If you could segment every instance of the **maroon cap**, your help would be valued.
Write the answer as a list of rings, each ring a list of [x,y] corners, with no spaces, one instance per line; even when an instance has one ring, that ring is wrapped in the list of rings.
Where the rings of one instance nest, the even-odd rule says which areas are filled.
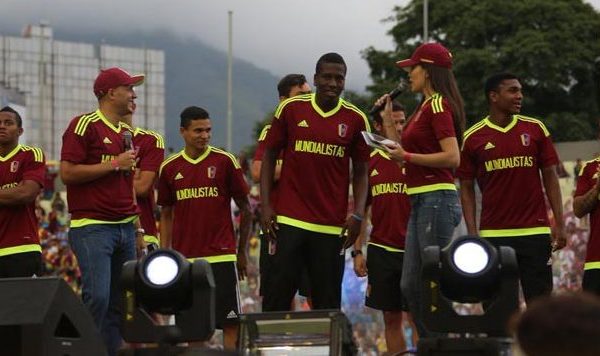
[[[452,65],[452,55],[445,47],[438,43],[427,43],[421,45],[415,50],[410,59],[401,60],[396,62],[396,66],[403,68],[406,67],[411,67],[423,63],[428,63],[435,66],[451,69]]]
[[[94,93],[98,98],[107,93],[109,89],[113,89],[122,86],[137,86],[143,83],[145,76],[142,74],[135,75],[133,76],[121,68],[115,67],[101,70],[94,82]]]

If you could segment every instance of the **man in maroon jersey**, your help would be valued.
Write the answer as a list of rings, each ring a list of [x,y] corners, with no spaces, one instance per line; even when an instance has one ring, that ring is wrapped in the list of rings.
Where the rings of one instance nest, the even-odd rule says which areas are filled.
[[[288,98],[311,93],[311,88],[303,74],[288,74],[281,79],[277,86],[280,103]],[[270,262],[269,247],[270,245],[266,236],[260,231],[260,295],[264,297],[264,292],[268,287]],[[258,139],[257,146],[251,167],[251,172],[252,178],[256,183],[260,183],[260,172],[265,149],[266,137],[271,124],[269,122],[262,130]],[[306,268],[302,270],[299,285],[299,294],[308,298],[310,306],[310,290]],[[271,201],[274,201],[276,194],[276,184],[280,174],[282,162],[283,162],[281,153],[276,164],[274,178],[274,185],[271,194]],[[293,310],[294,301],[289,308]]]
[[[267,139],[261,174],[262,229],[276,242],[276,251],[273,257],[271,284],[277,287],[264,292],[263,311],[288,310],[298,286],[298,279],[303,266],[307,266],[314,309],[336,309],[340,307],[342,279],[345,249],[353,244],[359,234],[364,212],[367,189],[367,164],[369,157],[369,150],[362,138],[361,131],[368,130],[368,121],[364,114],[353,105],[340,98],[345,83],[346,65],[342,57],[336,53],[327,53],[317,61],[314,79],[316,94],[301,95],[286,100],[277,108]],[[276,200],[271,204],[271,197],[276,159],[282,149],[285,160],[278,183]],[[347,218],[348,190],[350,179],[350,160],[353,168],[352,183],[354,198],[354,213]]]
[[[154,190],[159,168],[164,158],[164,139],[160,134],[154,131],[140,128],[133,125],[132,114],[125,117],[125,123],[129,125],[133,131],[133,145],[138,159],[134,179],[134,189],[136,194],[137,204],[140,210],[138,233],[143,235],[145,244],[149,248],[156,248],[160,245],[159,242],[155,214],[156,207],[155,194]]]
[[[38,233],[39,223],[35,213],[35,200],[44,184],[45,174],[45,163],[43,151],[38,148],[19,144],[19,137],[23,134],[22,119],[18,112],[7,106],[0,110],[0,278],[15,277],[30,277],[40,273],[41,267],[41,248]]]
[[[585,163],[579,171],[575,195],[573,202],[573,209],[574,213],[577,217],[582,218],[589,213],[590,225],[590,231],[588,240],[582,285],[583,289],[600,296],[600,207],[598,203],[600,195],[600,156],[594,159]]]
[[[136,258],[136,235],[134,224],[138,211],[134,198],[133,181],[136,155],[127,136],[131,137],[131,130],[123,122],[125,116],[133,112],[136,96],[133,87],[143,83],[144,75],[132,76],[120,68],[115,67],[101,71],[95,80],[94,91],[100,105],[96,111],[76,117],[70,123],[63,136],[60,171],[61,177],[67,188],[68,207],[71,214],[69,242],[78,260],[82,278],[82,299],[94,318],[96,325],[102,333],[109,355],[115,355],[122,341],[119,329],[121,313],[119,309],[120,292],[119,280],[123,263]],[[138,244],[143,241],[140,234]]]
[[[367,240],[367,219],[363,221],[361,234],[354,245],[354,249],[351,253],[354,263],[354,269],[357,276],[362,277],[368,276],[368,284],[366,294],[365,305],[383,312],[387,350],[391,355],[406,350],[406,343],[403,329],[402,314],[408,309],[400,288],[405,245],[406,231],[410,213],[410,201],[408,196],[404,168],[400,168],[397,163],[385,152],[375,148],[371,153],[369,164],[369,189],[367,204],[372,226],[367,251],[367,259],[363,255],[362,248],[363,242]],[[403,108],[398,102],[392,102],[392,120],[400,137],[405,120],[405,113]],[[378,132],[382,132],[382,119],[379,112],[374,115],[373,125]],[[413,324],[413,335],[416,335],[416,329]]]
[[[246,278],[247,252],[247,245],[251,224],[251,216],[247,194],[249,190],[237,159],[231,154],[209,145],[211,136],[211,120],[208,113],[202,108],[193,106],[182,110],[180,132],[186,144],[182,151],[166,159],[160,168],[158,188],[158,203],[161,207],[160,242],[162,247],[175,249],[189,259],[203,258],[211,264],[216,283],[216,320],[217,328],[223,329],[224,347],[229,350],[234,350],[237,338],[237,323],[240,310],[239,304],[238,279]],[[236,251],[236,241],[231,214],[231,198],[235,201],[241,215],[238,246]]]
[[[561,248],[566,244],[563,222],[561,194],[555,167],[559,161],[548,131],[542,122],[519,114],[523,96],[518,78],[512,74],[502,73],[489,77],[484,88],[489,105],[489,115],[465,132],[460,167],[457,173],[461,183],[461,200],[468,233],[486,238],[496,246],[509,246],[515,249],[519,266],[521,285],[527,303],[541,295],[548,294],[552,291],[551,252],[551,231],[544,198],[545,193],[551,206],[556,221],[552,234],[554,249]],[[476,223],[476,205],[474,187],[475,178],[482,193],[482,203],[479,229]]]

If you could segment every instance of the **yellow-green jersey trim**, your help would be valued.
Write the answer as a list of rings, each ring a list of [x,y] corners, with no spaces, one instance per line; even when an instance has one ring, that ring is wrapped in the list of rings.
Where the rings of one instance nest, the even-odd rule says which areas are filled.
[[[600,262],[585,262],[584,266],[584,270],[587,270],[600,269]]]
[[[44,162],[44,157],[43,152],[40,148],[21,144],[17,144],[14,149],[5,156],[0,156],[0,162],[5,162],[9,160],[21,151],[28,152],[26,151],[30,151],[33,153],[35,162]]]
[[[550,234],[551,230],[550,227],[534,227],[530,228],[526,228],[506,229],[494,229],[480,230],[479,236],[484,237],[515,237],[533,235]]]
[[[286,99],[280,102],[274,114],[275,119],[279,119],[280,116],[282,111],[286,105],[292,102],[299,101],[311,101],[311,98],[313,94],[303,94]]]
[[[435,114],[444,112],[443,106],[442,103],[442,96],[438,93],[434,93],[431,97],[431,102],[432,112]]]
[[[449,190],[456,191],[457,189],[455,184],[451,183],[438,183],[436,184],[426,185],[417,187],[407,188],[407,194],[410,195],[436,191],[443,190]]]
[[[239,162],[234,155],[229,152],[223,150],[215,147],[210,146],[213,152],[225,155],[226,156],[231,160],[233,164],[236,169],[241,169]]]
[[[70,224],[70,228],[77,228],[89,225],[98,224],[102,225],[107,224],[107,225],[120,224],[128,223],[133,222],[137,219],[137,215],[133,215],[124,219],[116,221],[108,221],[93,219],[84,218],[82,219],[71,220]]]
[[[363,119],[365,125],[365,129],[367,132],[371,132],[371,129],[369,121],[365,114],[353,104],[341,98],[340,99],[341,105],[345,108],[355,112],[356,113]]]
[[[149,244],[155,244],[159,246],[160,246],[160,241],[158,237],[153,235],[144,235],[143,237],[145,242]]]
[[[402,249],[395,248],[385,245],[375,243],[371,242],[367,242],[367,244],[368,244],[382,248],[389,252],[393,252],[398,253],[404,252],[404,250]]]
[[[212,146],[208,146],[205,150],[198,158],[194,159],[187,155],[185,151],[185,149],[180,152],[181,157],[190,163],[194,165],[198,164],[206,158],[212,150]]]
[[[135,136],[141,133],[142,134],[149,135],[153,136],[156,140],[156,147],[159,148],[164,149],[165,147],[164,143],[164,139],[161,134],[157,132],[152,130],[144,129],[137,127],[134,131],[133,135]]]
[[[86,130],[88,125],[93,122],[95,122],[102,119],[97,114],[99,110],[96,110],[98,111],[92,113],[86,114],[83,115],[79,118],[74,130],[74,133],[80,136],[83,136]]]
[[[277,215],[277,222],[283,224],[292,226],[306,230],[325,234],[338,235],[338,236],[342,233],[342,228],[338,226],[324,225],[305,222],[300,220],[280,215]]]
[[[268,124],[264,126],[260,133],[259,137],[257,141],[260,142],[265,140],[269,129],[270,129],[271,125],[272,124]]]
[[[342,104],[343,100],[339,97],[337,105],[329,111],[327,112],[322,111],[322,109],[317,105],[316,100],[316,94],[311,94],[311,104],[314,110],[321,116],[325,118],[326,118],[330,117],[334,115],[339,111],[342,106]]]
[[[225,254],[227,255],[223,255],[209,256],[203,257],[187,258],[188,261],[193,263],[196,260],[202,259],[210,263],[233,262],[237,262],[237,256],[234,254]]]
[[[0,256],[5,256],[22,253],[33,252],[42,252],[42,247],[38,244],[26,244],[28,245],[11,246],[13,247],[0,248]]]
[[[159,171],[159,175],[160,175],[164,167],[172,161],[181,156],[183,151],[181,151],[179,152],[174,154],[165,159],[160,166]]]

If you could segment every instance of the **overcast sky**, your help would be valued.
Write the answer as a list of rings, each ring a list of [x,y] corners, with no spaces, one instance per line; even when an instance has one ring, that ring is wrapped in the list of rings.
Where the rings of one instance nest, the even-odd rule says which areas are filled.
[[[25,23],[37,23],[44,18],[56,27],[75,29],[82,26],[105,30],[110,27],[120,30],[134,29],[138,30],[165,28],[186,35],[196,36],[212,46],[227,51],[228,10],[233,11],[233,56],[244,59],[279,76],[291,72],[301,72],[312,78],[315,62],[321,54],[332,51],[338,52],[344,56],[348,65],[347,88],[361,91],[370,82],[368,66],[360,55],[360,51],[371,45],[378,49],[391,49],[393,44],[387,32],[393,24],[381,21],[391,15],[391,9],[396,5],[404,6],[409,0],[177,0],[1,0],[0,15],[3,22],[13,24],[16,33]],[[600,10],[600,0],[589,0],[596,8]]]

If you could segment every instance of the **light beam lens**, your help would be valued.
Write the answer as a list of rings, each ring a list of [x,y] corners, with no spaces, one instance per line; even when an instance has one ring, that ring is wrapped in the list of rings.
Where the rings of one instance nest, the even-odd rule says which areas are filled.
[[[149,281],[154,284],[160,286],[166,285],[174,280],[177,275],[179,271],[179,266],[176,260],[169,256],[161,255],[163,256],[158,256],[150,260],[146,265],[145,274]]]
[[[457,247],[454,251],[453,257],[453,261],[457,268],[463,272],[469,274],[475,274],[483,271],[489,262],[489,255],[485,248],[479,244],[474,242],[467,242]]]

